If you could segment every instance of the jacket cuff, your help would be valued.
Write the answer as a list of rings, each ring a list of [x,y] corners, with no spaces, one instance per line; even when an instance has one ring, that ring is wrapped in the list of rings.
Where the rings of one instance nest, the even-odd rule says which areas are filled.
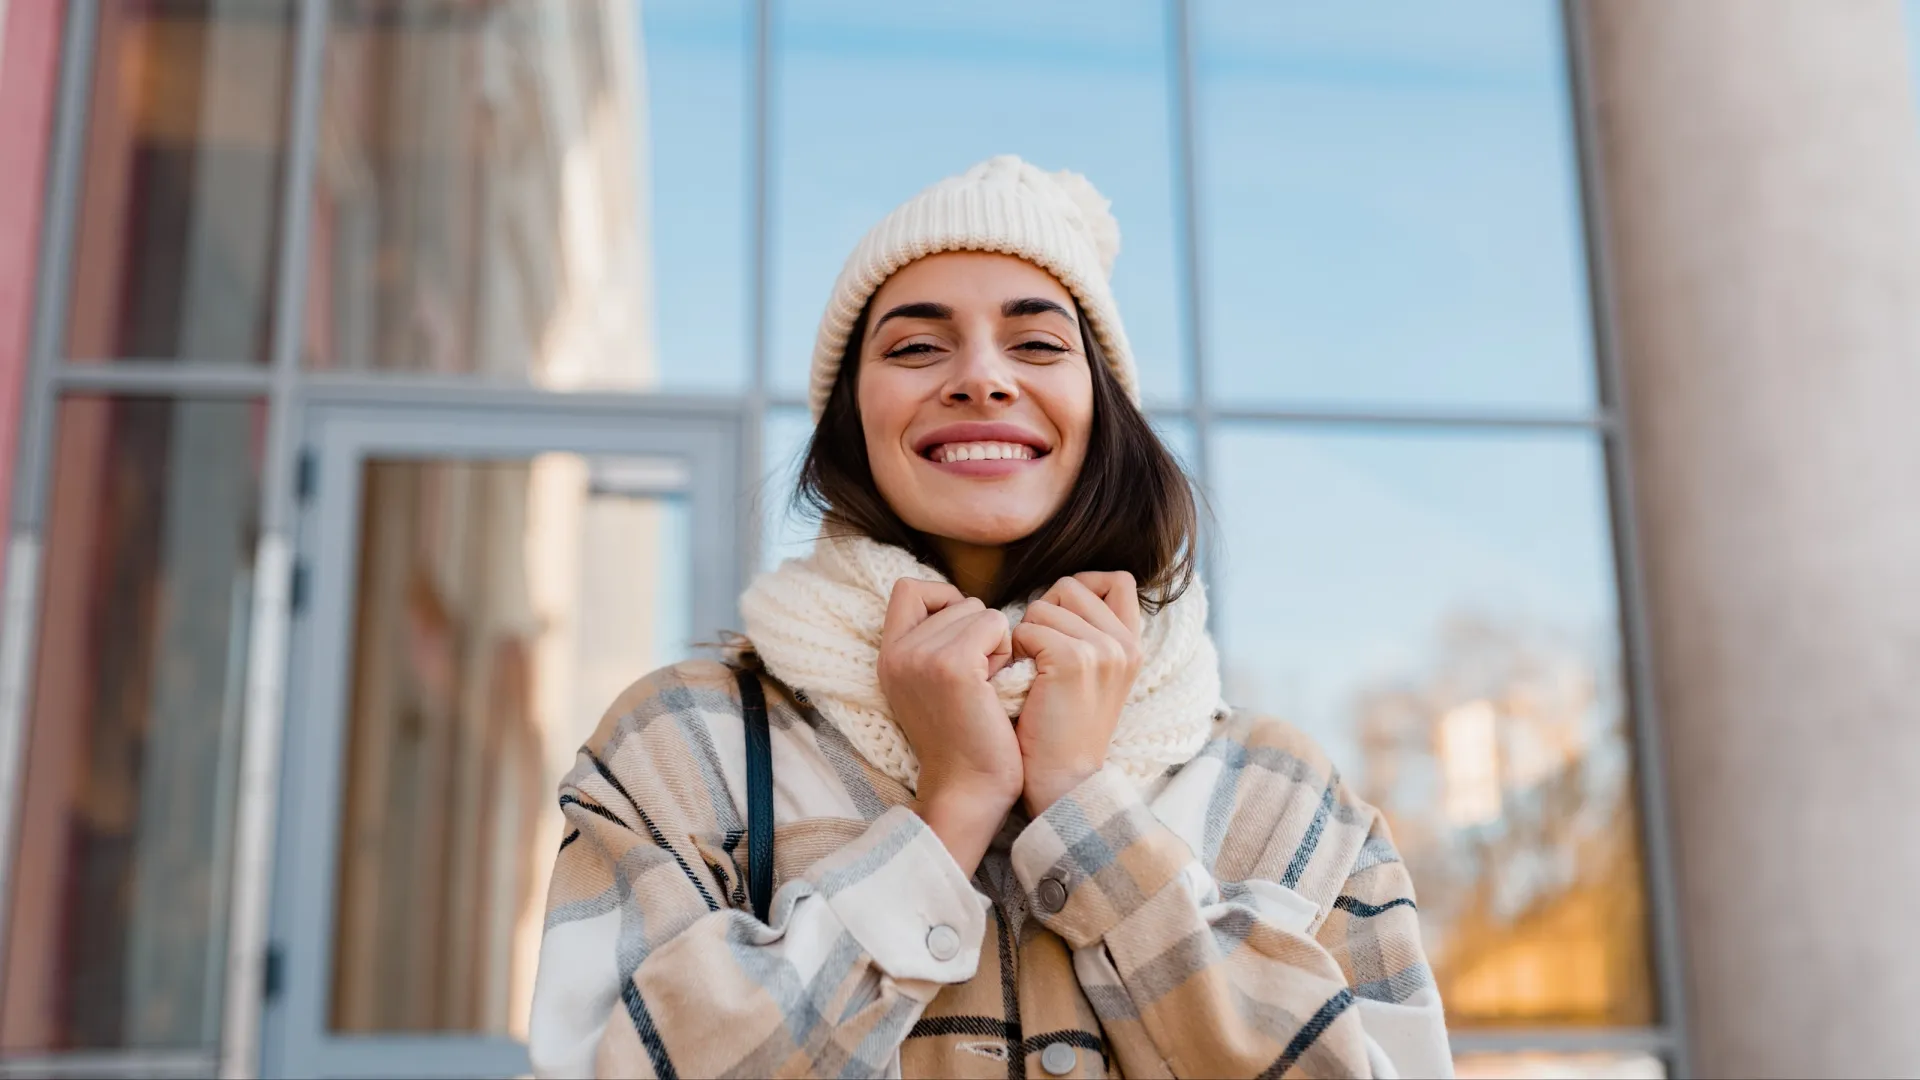
[[[986,924],[987,899],[976,891],[938,837],[912,810],[900,805],[882,814],[860,838],[817,864],[806,874],[841,924],[881,971],[897,980],[920,980],[944,984],[962,983],[975,975]]]
[[[1183,873],[1196,859],[1186,842],[1156,818],[1132,781],[1111,767],[1105,767],[1057,801],[1024,829],[1009,852],[1013,868],[1034,916],[1076,950],[1094,944]]]

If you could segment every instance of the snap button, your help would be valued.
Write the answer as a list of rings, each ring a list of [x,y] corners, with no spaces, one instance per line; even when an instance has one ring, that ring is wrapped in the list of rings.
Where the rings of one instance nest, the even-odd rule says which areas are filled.
[[[1040,1062],[1043,1069],[1050,1075],[1062,1076],[1071,1072],[1075,1068],[1077,1057],[1075,1050],[1065,1042],[1056,1042],[1048,1045],[1042,1052]]]
[[[1036,889],[1038,906],[1045,913],[1058,913],[1067,903],[1067,890],[1064,882],[1056,877],[1048,877],[1041,880]]]
[[[927,937],[928,950],[935,960],[943,962],[950,960],[958,954],[960,947],[960,936],[950,925],[941,924],[933,927]]]

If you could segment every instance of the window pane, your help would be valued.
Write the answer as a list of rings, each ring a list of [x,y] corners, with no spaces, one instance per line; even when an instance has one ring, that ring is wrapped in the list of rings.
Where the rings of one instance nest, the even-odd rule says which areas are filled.
[[[315,195],[306,359],[310,367],[486,376],[553,387],[656,385],[659,380],[646,238],[648,202],[639,183],[648,157],[640,119],[644,87],[636,46],[642,34],[634,5],[611,0],[553,3],[520,0],[483,4],[452,0],[363,0],[332,5]]]
[[[179,0],[162,4],[107,0],[100,5],[66,347],[72,360],[139,359],[263,363],[268,353],[289,73],[292,5],[284,0]]]
[[[1224,537],[1213,574],[1228,700],[1295,722],[1325,746],[1346,778],[1386,813],[1416,883],[1426,944],[1454,1028],[1529,1023],[1633,1025],[1653,1020],[1640,853],[1600,449],[1584,434],[1397,434],[1232,425],[1218,431],[1214,445],[1215,505]]]
[[[1275,401],[1406,406],[1582,408],[1592,403],[1593,385],[1576,166],[1558,5],[1542,0],[1483,0],[1441,5],[1396,0],[1364,5],[1202,0],[1197,4],[1196,67],[1209,392],[1223,402]]]
[[[772,569],[785,559],[805,556],[811,549],[819,524],[800,509],[793,508],[792,499],[807,446],[815,427],[806,409],[778,408],[768,411],[763,432],[763,469],[757,497],[762,523],[761,565],[763,569]]]
[[[76,397],[59,406],[29,741],[10,904],[0,1048],[7,1052],[129,1048],[211,1048],[217,1041],[234,793],[257,507],[262,406],[253,402]]]
[[[654,292],[659,386],[670,389],[739,390],[750,382],[749,241],[748,117],[747,97],[753,24],[745,0],[646,0],[641,6],[638,46],[646,87],[646,127],[633,133],[644,175],[650,176],[651,280]]]
[[[1017,153],[1045,169],[1083,172],[1112,202],[1124,238],[1113,285],[1140,368],[1143,391],[1151,398],[1175,398],[1182,388],[1170,134],[1167,15],[1164,4],[1142,0],[1035,4],[1004,0],[903,5],[874,0],[779,4],[776,32],[775,152],[773,382],[784,393],[804,393],[815,332],[835,277],[860,237],[888,211],[924,187],[994,154]]]
[[[1175,457],[1191,479],[1197,482],[1198,440],[1197,433],[1192,422],[1183,416],[1155,415],[1149,414],[1148,421],[1164,445]]]
[[[333,949],[331,1027],[343,1032],[485,1032],[525,1038],[548,873],[563,836],[554,790],[605,709],[637,676],[690,654],[691,518],[685,497],[662,489],[685,483],[685,465],[672,458],[594,458],[554,452],[514,462],[376,461],[364,470],[358,588]]]
[[[1908,43],[1909,63],[1912,74],[1913,84],[1912,88],[1916,105],[1920,107],[1920,0],[1904,0],[1906,34]]]

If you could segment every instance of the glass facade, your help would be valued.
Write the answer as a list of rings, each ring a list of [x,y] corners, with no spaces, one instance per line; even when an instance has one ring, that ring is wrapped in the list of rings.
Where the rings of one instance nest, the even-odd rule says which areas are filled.
[[[44,548],[24,718],[26,765],[8,863],[0,1055],[183,1053],[183,1069],[240,1051],[283,1062],[303,971],[281,972],[236,1006],[227,975],[258,955],[322,958],[314,1037],[336,1040],[341,1075],[401,1075],[471,1042],[473,1071],[514,1071],[557,820],[547,794],[621,685],[729,627],[691,600],[690,578],[730,588],[809,542],[787,505],[809,424],[803,388],[817,317],[842,260],[869,224],[920,187],[996,152],[1085,173],[1113,200],[1124,238],[1115,278],[1153,423],[1203,488],[1208,578],[1230,701],[1299,723],[1387,816],[1415,874],[1426,937],[1466,1075],[1660,1076],[1681,1042],[1661,998],[1674,962],[1653,936],[1664,871],[1644,854],[1633,699],[1610,470],[1619,434],[1598,387],[1572,89],[1557,3],[1367,6],[1225,0],[932,4],[702,0],[105,0],[77,5],[68,57],[86,65],[86,89],[57,121],[53,242],[72,254],[35,388],[46,434],[20,460],[35,478],[16,517]],[[723,516],[696,513],[677,467],[621,451],[378,454],[355,466],[355,501],[312,500],[327,410],[365,409],[431,433],[476,403],[549,431],[558,417],[700,417],[738,433]],[[339,728],[338,776],[289,755],[280,784],[325,807],[326,828],[237,782],[244,735],[310,721]],[[292,948],[277,906],[288,889],[322,882],[328,939]],[[312,577],[320,505],[339,506],[351,573]],[[249,862],[236,822],[281,809],[268,863]],[[341,649],[315,639],[313,610],[345,610]],[[264,580],[290,549],[293,585]]]
[[[1358,789],[1385,812],[1416,882],[1424,935],[1452,1028],[1537,1023],[1625,1026],[1650,1023],[1654,1015],[1631,763],[1601,451],[1588,434],[1397,431],[1237,423],[1215,427],[1214,494],[1224,550],[1212,571],[1227,697],[1293,720],[1314,735]]]
[[[67,357],[79,363],[120,359],[261,365],[267,360],[279,223],[277,200],[286,148],[293,6],[290,2],[233,4],[202,0],[159,4],[110,2],[100,6],[93,56],[72,293],[66,343]]]
[[[1407,0],[1362,5],[1199,0],[1195,9],[1196,134],[1209,389],[1223,408],[1255,401],[1325,406],[1578,411],[1593,407],[1594,385],[1572,113],[1557,6],[1482,0],[1438,6]]]
[[[253,556],[258,522],[261,406],[254,401],[78,395],[63,399],[56,418],[45,571],[26,765],[11,871],[0,1051],[11,1054],[70,1049],[173,1048],[204,1045],[217,1034]]]

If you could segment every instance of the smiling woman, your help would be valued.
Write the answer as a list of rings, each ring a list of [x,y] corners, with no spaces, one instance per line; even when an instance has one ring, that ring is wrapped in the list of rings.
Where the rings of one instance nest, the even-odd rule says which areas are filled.
[[[1352,794],[1315,743],[1285,724],[1225,707],[1204,589],[1194,577],[1195,506],[1188,480],[1140,412],[1133,357],[1109,288],[1119,230],[1088,181],[999,156],[925,190],[873,228],[843,269],[816,340],[811,385],[816,422],[799,489],[824,526],[812,553],[759,578],[740,599],[747,636],[722,665],[686,662],[648,676],[616,700],[561,789],[570,831],[556,862],[531,1029],[532,1060],[544,1074],[1002,1076],[1450,1075],[1444,1016],[1422,949],[1411,884],[1379,812]]]

